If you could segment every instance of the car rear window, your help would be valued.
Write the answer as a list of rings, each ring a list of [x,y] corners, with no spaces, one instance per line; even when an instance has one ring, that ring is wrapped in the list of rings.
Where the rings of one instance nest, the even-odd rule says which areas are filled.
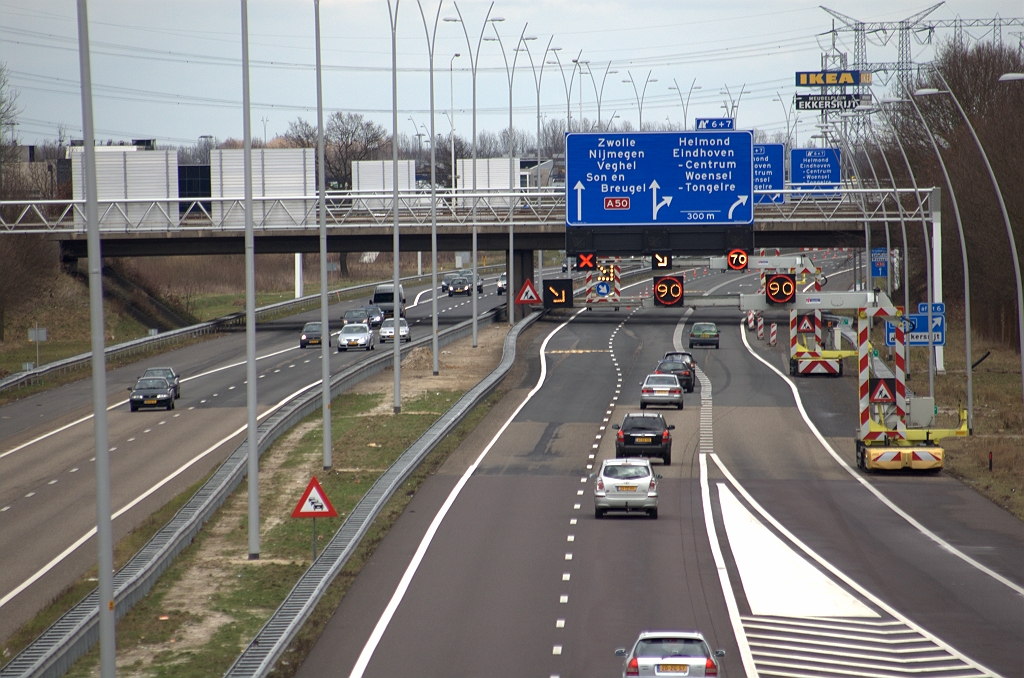
[[[698,323],[693,326],[693,332],[697,333],[710,332],[714,332],[718,330],[714,324],[702,323]]]
[[[154,389],[167,388],[167,382],[163,379],[157,379],[140,379],[136,386],[137,389]]]
[[[682,657],[707,657],[704,643],[698,639],[674,638],[649,638],[638,641],[635,656],[645,658]]]
[[[361,324],[354,324],[346,326],[342,329],[341,334],[362,334],[366,333],[367,329],[365,325]]]
[[[658,368],[659,371],[677,371],[686,369],[687,365],[681,361],[671,360],[672,361],[667,360],[659,363]]]
[[[646,417],[638,416],[627,416],[624,420],[621,429],[627,431],[639,429],[650,430],[664,430],[665,426],[664,420],[659,416]]]
[[[678,381],[674,375],[655,375],[647,377],[646,384],[650,386],[674,386],[678,385]]]
[[[646,466],[636,465],[623,465],[610,465],[605,467],[602,473],[606,478],[617,479],[635,479],[647,477],[650,473]]]
[[[308,323],[303,327],[303,332],[319,332],[321,329],[321,323]]]
[[[666,360],[679,361],[687,363],[692,363],[693,359],[692,355],[687,353],[668,353],[665,358]]]

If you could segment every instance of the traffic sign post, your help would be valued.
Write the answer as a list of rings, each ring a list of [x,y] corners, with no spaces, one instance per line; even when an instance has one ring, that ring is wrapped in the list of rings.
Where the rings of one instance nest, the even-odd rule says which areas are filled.
[[[543,305],[545,309],[566,308],[573,308],[573,283],[572,279],[545,279],[543,282]]]
[[[752,225],[753,221],[753,172],[752,133],[748,131],[698,131],[665,133],[574,133],[566,135],[566,228],[614,226],[692,226]]]
[[[927,306],[924,313],[910,314],[903,316],[904,332],[907,345],[912,346],[925,347],[929,346],[929,334],[927,330],[928,323]],[[932,318],[931,346],[945,346],[945,315],[933,311]],[[885,340],[886,346],[894,346],[896,330],[894,325],[887,322]]]
[[[888,278],[888,261],[889,257],[887,249],[883,247],[881,248],[871,248],[871,269],[873,278]]]
[[[307,486],[301,498],[292,513],[292,518],[313,518],[313,562],[317,558],[316,540],[316,517],[326,518],[337,517],[337,513],[316,477],[314,476]]]
[[[781,191],[784,187],[784,144],[758,144],[753,147],[753,188],[759,190],[777,190]],[[785,203],[785,195],[779,192],[774,194],[759,194],[756,198],[756,203]]]
[[[684,282],[681,276],[660,276],[653,279],[653,290],[654,302],[656,306],[671,307],[678,307],[683,305],[684,297]]]

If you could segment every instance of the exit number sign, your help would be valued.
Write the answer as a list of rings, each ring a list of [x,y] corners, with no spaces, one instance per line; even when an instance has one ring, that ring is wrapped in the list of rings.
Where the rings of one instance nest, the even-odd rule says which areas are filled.
[[[604,197],[604,210],[629,210],[630,206],[630,197]]]

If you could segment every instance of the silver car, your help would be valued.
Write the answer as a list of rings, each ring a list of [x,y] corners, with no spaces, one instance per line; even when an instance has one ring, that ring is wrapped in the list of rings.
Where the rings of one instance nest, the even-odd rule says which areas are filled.
[[[379,331],[379,339],[382,344],[389,340],[394,340],[394,322],[393,318],[387,318],[382,324]],[[399,326],[399,340],[405,342],[411,342],[412,340],[409,326],[405,318],[401,318]]]
[[[644,511],[653,519],[658,518],[658,494],[657,481],[662,476],[654,474],[649,460],[642,458],[629,458],[625,459],[609,459],[604,461],[599,472],[591,476],[595,478],[594,490],[595,518],[600,519],[610,510],[621,511]]]
[[[632,649],[628,651],[624,648],[615,650],[615,656],[625,657],[622,674],[623,678],[631,676],[684,676],[688,678],[720,675],[717,659],[725,656],[725,651],[720,649],[712,652],[702,634],[696,631],[644,631],[639,636]]]
[[[641,386],[640,408],[644,409],[649,405],[663,405],[674,406],[678,409],[683,409],[683,390],[678,378],[672,374],[652,374],[647,376]]]
[[[374,333],[366,323],[354,323],[345,326],[338,334],[338,352],[345,351],[350,348],[361,348],[368,351],[375,349]]]

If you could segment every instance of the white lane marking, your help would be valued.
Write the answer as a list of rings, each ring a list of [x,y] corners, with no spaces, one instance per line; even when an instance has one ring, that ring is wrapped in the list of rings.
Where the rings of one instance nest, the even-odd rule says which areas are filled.
[[[993,672],[962,654],[930,632],[899,613],[899,612],[856,582],[815,552],[787,529],[761,506],[737,480],[716,454],[710,454],[712,459],[718,468],[735,489],[748,503],[756,511],[794,545],[829,572],[867,600],[964,663],[988,676],[999,676]]]
[[[926,527],[898,506],[852,468],[832,447],[811,420],[803,404],[801,396],[795,383],[769,362],[753,351],[747,340],[745,331],[740,326],[740,334],[744,345],[750,354],[771,370],[788,385],[793,395],[799,413],[809,430],[824,448],[842,468],[891,510],[920,532],[946,551],[1011,589],[1020,595],[1024,595],[1024,586],[1019,585],[964,553]]]
[[[438,528],[463,488],[485,457],[517,416],[543,386],[547,378],[546,348],[550,340],[562,329],[586,309],[582,308],[553,330],[546,336],[539,349],[541,369],[537,383],[488,443],[480,454],[468,468],[456,484],[432,521],[405,571],[395,591],[364,646],[350,674],[350,678],[361,678],[365,671],[373,654],[404,596]],[[572,553],[567,553],[565,559],[571,561]]]
[[[563,573],[562,578],[563,581],[569,581],[571,578],[571,574],[567,572],[568,573]]]
[[[555,655],[561,655],[562,651],[562,646],[560,645],[554,645],[553,648],[552,654]]]
[[[71,428],[92,419],[93,415],[89,414],[30,440],[0,454],[0,459]],[[245,365],[245,362],[239,362],[210,370],[191,377],[182,378],[181,382],[189,381],[230,368]],[[261,360],[273,357],[294,349],[290,348],[255,358]],[[107,411],[113,410],[127,403],[129,399],[124,399],[108,406]]]
[[[112,515],[112,520],[116,519],[127,512],[196,463],[239,434],[245,431],[247,427],[242,426],[188,461],[177,469],[131,501]],[[97,533],[94,527],[28,578],[0,599],[0,608],[55,567],[64,559]],[[309,385],[292,393],[257,417],[257,419],[263,419],[272,414],[286,404],[306,391],[319,385],[319,380],[314,384]],[[89,460],[95,462],[95,456]]]
[[[752,614],[762,616],[799,617],[879,617],[879,615],[846,591],[799,555],[755,517],[736,499],[725,483],[718,482],[718,499],[727,538]]]
[[[701,495],[705,526],[719,579],[721,589],[724,596],[733,632],[738,645],[746,676],[750,678],[758,678],[758,673],[742,623],[736,600],[719,542],[712,512],[708,480],[706,454],[700,453],[699,458]]]
[[[556,628],[564,628],[565,624],[565,619],[556,619]]]

